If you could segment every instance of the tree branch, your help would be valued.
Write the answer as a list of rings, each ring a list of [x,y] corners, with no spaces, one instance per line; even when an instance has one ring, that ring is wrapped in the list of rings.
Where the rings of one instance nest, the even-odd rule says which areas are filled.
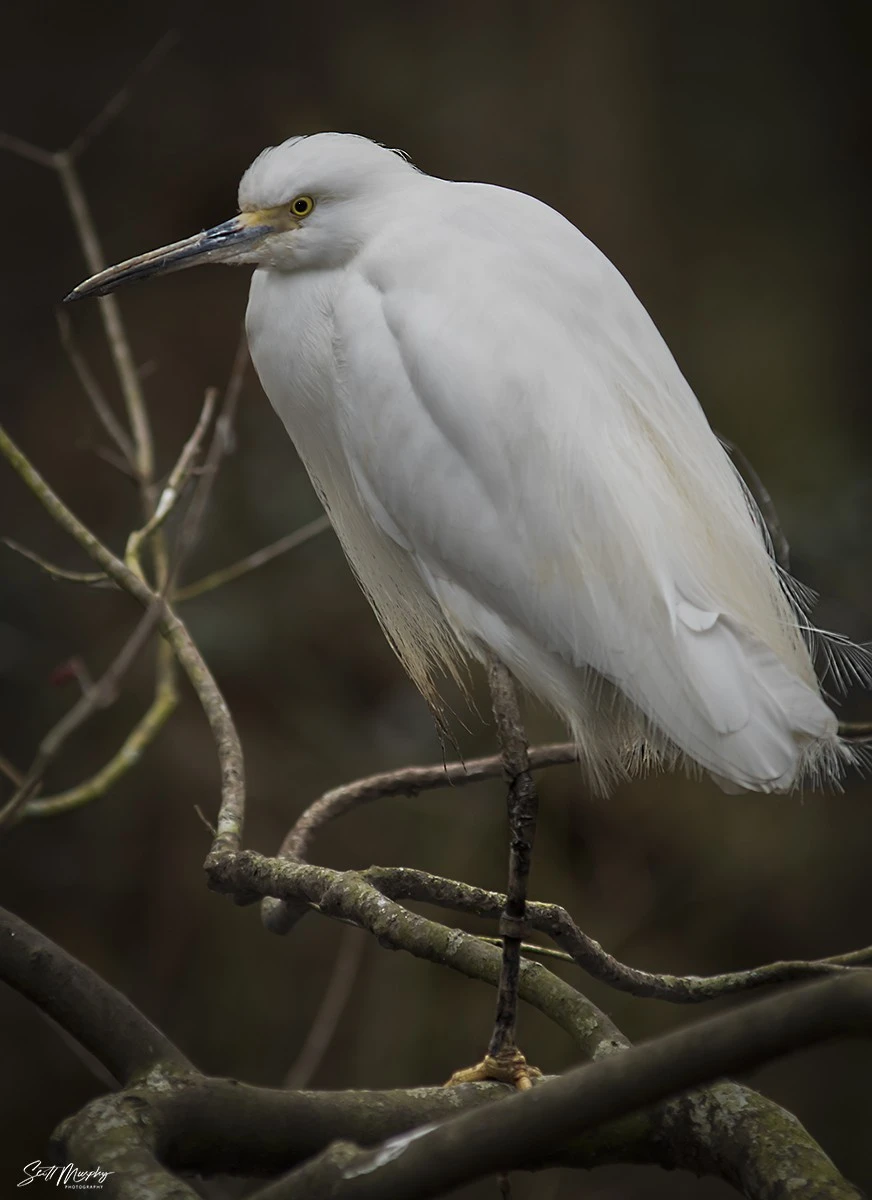
[[[137,764],[146,749],[157,736],[179,704],[179,695],[171,672],[160,668],[156,673],[156,690],[150,706],[126,737],[115,755],[94,775],[71,789],[49,796],[42,796],[29,800],[19,812],[19,819],[50,817],[75,809],[106,794],[113,785]],[[159,656],[172,653],[166,643],[162,641],[157,648]]]
[[[145,608],[157,603],[160,607],[158,625],[192,684],[210,725],[217,750],[221,775],[221,806],[219,811],[216,848],[234,851],[241,843],[245,804],[243,753],[237,731],[223,696],[200,653],[183,623],[167,604],[140,578],[104,545],[65,505],[0,425],[0,452],[54,519],[107,574]]]
[[[130,533],[125,552],[125,561],[130,568],[144,578],[139,556],[142,544],[160,528],[172,511],[192,474],[196,458],[200,451],[214,413],[217,396],[215,389],[209,387],[206,391],[202,408],[193,432],[183,446],[149,518],[141,528]]]
[[[0,978],[34,1003],[99,1060],[121,1084],[126,1084],[160,1064],[181,1070],[194,1071],[187,1058],[122,995],[91,970],[13,914],[0,908]]]
[[[104,587],[113,586],[106,576],[104,572],[81,572],[69,570],[53,564],[10,538],[3,537],[0,541],[11,550],[33,563],[52,578],[56,580],[90,586]]]
[[[150,635],[158,619],[160,603],[157,599],[145,612],[115,658],[99,680],[85,689],[76,703],[41,740],[36,757],[14,795],[0,811],[0,830],[15,818],[39,788],[45,772],[71,735],[99,710],[113,703],[117,697],[119,683],[132,664]]]
[[[110,1165],[110,1157],[120,1151],[133,1156],[118,1182],[118,1197],[142,1198],[133,1169],[145,1171],[151,1187],[157,1160],[174,1170],[204,1174],[271,1175],[307,1161],[341,1139],[349,1146],[348,1162],[367,1161],[357,1147],[369,1147],[504,1099],[513,1093],[498,1084],[477,1084],[456,1088],[419,1088],[389,1091],[293,1092],[251,1087],[234,1081],[182,1076],[162,1080],[153,1088],[148,1077],[124,1094],[94,1102],[64,1124],[59,1132],[64,1148],[81,1166]],[[642,1163],[685,1169],[726,1179],[753,1200],[783,1200],[788,1186],[796,1200],[859,1200],[859,1192],[843,1179],[825,1154],[791,1115],[763,1097],[732,1084],[719,1084],[558,1139],[545,1154],[531,1155],[516,1163],[520,1170],[559,1165],[587,1169],[610,1163]],[[309,1177],[323,1178],[324,1162],[315,1161],[293,1175],[294,1200],[305,1200]],[[586,1077],[591,1068],[580,1068],[561,1080],[551,1077],[547,1084]],[[616,1072],[625,1087],[638,1070],[632,1059],[628,1070]],[[501,1129],[503,1108],[494,1111],[491,1132]],[[593,1093],[602,1077],[594,1075],[587,1087]],[[405,1195],[423,1195],[415,1185]],[[155,1190],[153,1195],[189,1195]],[[167,1189],[170,1177],[163,1175],[160,1186]],[[534,1090],[537,1105],[543,1089]]]
[[[58,311],[57,318],[61,344],[69,359],[74,371],[98,418],[106,431],[121,453],[123,459],[131,470],[135,471],[134,449],[130,438],[115,416],[84,356],[79,350],[76,344],[69,315],[63,311]]]
[[[693,1004],[762,987],[844,973],[872,964],[872,946],[818,960],[777,962],[741,971],[705,976],[680,976],[650,973],[624,964],[605,951],[600,944],[580,930],[566,910],[557,905],[527,901],[527,923],[533,929],[547,935],[564,950],[566,956],[593,977],[617,989],[642,998],[653,998],[674,1003]],[[505,898],[500,894],[410,868],[388,868],[372,866],[360,874],[383,894],[394,900],[414,900],[486,918],[499,919]]]
[[[204,577],[176,590],[174,598],[177,603],[184,602],[216,589],[245,575],[289,551],[294,549],[331,528],[329,517],[322,516],[265,547],[226,567],[217,570]]]
[[[334,1200],[424,1200],[445,1194],[453,1188],[497,1172],[516,1169],[552,1154],[566,1141],[601,1124],[732,1071],[748,1070],[798,1048],[838,1037],[872,1033],[872,972],[863,972],[849,978],[831,980],[760,1001],[698,1023],[544,1083],[530,1092],[511,1095],[496,1109],[478,1109],[429,1128],[425,1126],[370,1151],[336,1153],[335,1148],[257,1193],[257,1200],[302,1200],[320,1195],[326,1182]],[[819,1179],[795,1177],[791,1196],[859,1197],[859,1191],[830,1174],[831,1189],[822,1192]]]
[[[421,792],[449,786],[460,787],[502,776],[503,769],[501,756],[493,755],[464,762],[460,761],[408,768],[376,774],[333,789],[308,806],[289,832],[279,850],[280,857],[290,859],[307,859],[315,834],[328,823],[345,815],[359,806],[384,797],[400,795],[415,796]],[[287,934],[302,914],[302,909],[268,898],[262,905],[262,918],[269,931],[278,934]],[[529,750],[530,769],[538,769],[578,761],[574,743],[556,743]]]

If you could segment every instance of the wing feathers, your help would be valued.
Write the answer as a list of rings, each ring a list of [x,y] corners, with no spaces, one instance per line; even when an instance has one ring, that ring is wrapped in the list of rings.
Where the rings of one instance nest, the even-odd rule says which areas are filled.
[[[458,640],[474,655],[484,642],[571,725],[595,783],[604,787],[634,763],[681,756],[733,785],[767,791],[789,788],[808,770],[834,775],[840,755],[835,717],[820,696],[799,613],[773,564],[752,502],[651,321],[618,272],[574,230],[535,271],[508,248],[474,272],[456,240],[440,243],[428,278],[405,278],[398,259],[393,286],[355,275],[336,309],[337,341],[342,348],[340,435],[361,502],[384,535],[410,555],[427,596],[435,598]],[[395,644],[409,644],[401,629],[392,634]]]

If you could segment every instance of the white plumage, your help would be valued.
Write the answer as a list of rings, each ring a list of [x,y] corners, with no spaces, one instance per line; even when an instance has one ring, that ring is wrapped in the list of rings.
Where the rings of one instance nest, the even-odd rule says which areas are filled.
[[[444,181],[420,173],[398,154],[355,136],[320,133],[265,151],[242,178],[238,221],[107,273],[109,283],[146,272],[145,265],[184,266],[191,254],[256,263],[246,321],[252,356],[265,390],[299,450],[364,590],[410,676],[434,704],[437,673],[487,648],[567,721],[592,784],[603,790],[634,768],[658,760],[699,766],[729,789],[786,790],[809,776],[833,781],[852,756],[820,691],[809,648],[811,632],[788,580],[774,564],[759,514],[654,324],[614,265],[562,216],[533,198],[495,186]],[[300,197],[314,204],[303,218],[280,222]],[[865,673],[863,654],[848,646],[847,668]],[[234,228],[241,245],[208,249]]]

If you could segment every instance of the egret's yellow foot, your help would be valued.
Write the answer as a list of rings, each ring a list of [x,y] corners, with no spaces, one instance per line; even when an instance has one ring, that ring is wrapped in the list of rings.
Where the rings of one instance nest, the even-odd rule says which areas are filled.
[[[487,1054],[482,1061],[472,1067],[459,1070],[454,1073],[444,1086],[453,1086],[469,1082],[492,1081],[510,1084],[518,1090],[529,1090],[533,1085],[533,1081],[542,1077],[542,1072],[537,1068],[528,1064],[523,1054],[515,1047],[510,1047],[496,1055]]]

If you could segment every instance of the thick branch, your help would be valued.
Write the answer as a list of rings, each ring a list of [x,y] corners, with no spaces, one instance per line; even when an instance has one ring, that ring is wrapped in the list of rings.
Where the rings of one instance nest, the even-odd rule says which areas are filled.
[[[0,908],[0,978],[29,999],[93,1054],[122,1085],[161,1063],[189,1071],[194,1070],[184,1055],[123,996],[87,967],[14,915]]]
[[[106,1194],[116,1200],[198,1200],[199,1193],[170,1173],[158,1159],[153,1118],[147,1100],[135,1092],[115,1097],[105,1097],[94,1101],[78,1114],[60,1126],[53,1138],[56,1161],[74,1161],[79,1169],[101,1169],[111,1173],[104,1185]]]
[[[386,1091],[293,1092],[251,1087],[234,1081],[193,1077],[150,1084],[146,1079],[128,1093],[93,1103],[61,1127],[64,1148],[82,1165],[104,1163],[122,1147],[140,1163],[151,1186],[157,1159],[173,1170],[203,1174],[274,1175],[305,1162],[341,1139],[361,1147],[374,1146],[432,1123],[505,1099],[512,1092],[498,1084],[475,1084],[457,1088],[420,1088]],[[523,1169],[557,1166],[588,1169],[612,1163],[632,1163],[685,1168],[727,1179],[753,1200],[783,1200],[788,1182],[797,1200],[826,1196],[831,1200],[857,1200],[859,1194],[841,1176],[817,1144],[789,1114],[760,1095],[724,1083],[602,1125],[567,1139],[545,1157],[525,1160]],[[694,1134],[702,1120],[709,1135],[703,1140]],[[118,1196],[138,1196],[142,1194],[120,1190]]]
[[[497,984],[501,957],[497,948],[475,937],[419,916],[386,898],[359,873],[269,858],[247,850],[231,854],[211,854],[206,864],[210,887],[231,896],[270,896],[315,908],[322,914],[360,926],[374,935],[382,946],[404,950],[419,958],[447,966],[471,978]],[[520,995],[570,1034],[584,1057],[595,1058],[627,1045],[627,1038],[589,1000],[538,963],[525,962],[521,969]]]
[[[212,857],[207,862],[211,886],[223,891],[270,895],[293,904],[311,906],[327,916],[357,924],[369,930],[383,946],[402,950],[492,984],[497,982],[500,956],[496,947],[411,913],[377,892],[368,879],[369,873],[339,872],[305,863],[280,861],[246,852]],[[833,1197],[856,1197],[814,1141],[790,1115],[743,1086],[727,1082],[700,1094],[689,1125],[667,1107],[662,1124],[664,1153],[675,1164],[684,1163],[734,1181],[740,1178],[758,1181],[746,1193],[758,1200],[781,1200],[783,1183],[793,1177],[794,1145],[809,1179],[833,1180]],[[586,1058],[597,1060],[629,1048],[628,1040],[590,1001],[539,964],[522,963],[520,996],[568,1032]],[[731,1154],[727,1134],[715,1136],[714,1130],[734,1129],[734,1144],[743,1146],[742,1153]],[[809,1200],[820,1193],[808,1192]]]
[[[863,972],[851,977],[828,981],[760,1001],[672,1033],[506,1099],[497,1109],[480,1109],[392,1141],[375,1150],[351,1154],[347,1147],[338,1158],[331,1151],[259,1192],[257,1200],[302,1200],[321,1195],[326,1183],[334,1200],[424,1200],[496,1172],[521,1168],[532,1159],[545,1158],[574,1135],[729,1072],[747,1070],[799,1048],[835,1037],[872,1034],[872,973]],[[838,1178],[823,1192],[817,1180],[802,1181],[798,1176],[793,1182],[792,1197],[859,1197],[859,1192]]]

